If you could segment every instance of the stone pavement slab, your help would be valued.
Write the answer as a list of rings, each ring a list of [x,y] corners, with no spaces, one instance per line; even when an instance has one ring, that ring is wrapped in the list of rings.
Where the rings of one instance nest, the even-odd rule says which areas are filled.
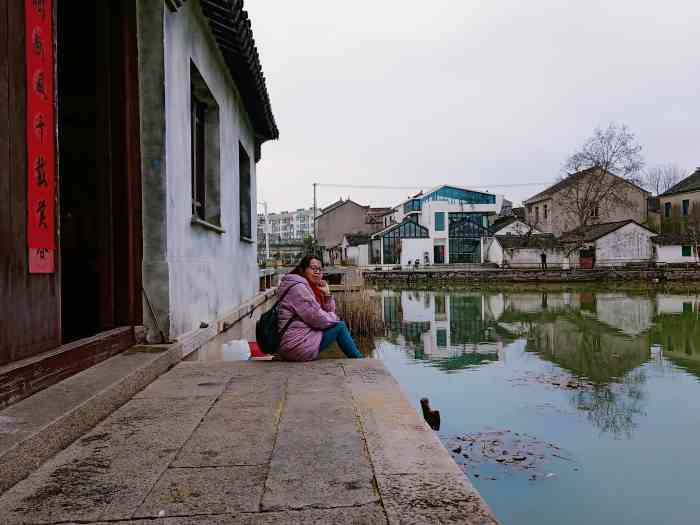
[[[142,517],[175,516],[205,514],[220,514],[236,512],[258,512],[267,470],[266,466],[195,468],[169,468],[135,514],[136,518]]]
[[[362,363],[350,362],[345,367],[351,392],[365,435],[369,452],[376,470],[384,474],[397,474],[445,473],[463,476],[437,436],[417,414],[417,410],[408,402],[399,385],[379,361],[362,359]]]
[[[352,404],[352,396],[345,383],[343,368],[337,366],[299,367],[290,370],[285,408],[280,423],[277,440],[271,462],[263,503],[263,510],[297,509],[308,507],[345,507],[380,501],[373,483],[373,475],[365,445]]]
[[[373,359],[351,360],[341,359],[304,363],[260,362],[180,363],[83,437],[43,465],[36,472],[0,496],[0,523],[131,523],[179,525],[211,523],[275,524],[279,523],[400,524],[446,523],[497,524],[489,509],[381,363]]]
[[[382,500],[390,524],[409,524],[458,523],[477,525],[498,523],[489,507],[456,465],[436,435],[418,415],[417,410],[407,400],[396,380],[391,376],[379,360],[350,360],[343,365],[347,375],[347,380],[362,427]]]
[[[140,399],[131,401],[82,438],[43,465],[39,470],[12,488],[0,498],[0,515],[6,523],[52,523],[71,520],[88,521],[128,519],[141,504],[211,405],[212,400],[196,398],[159,400]]]
[[[157,519],[148,518],[125,521],[107,522],[99,522],[94,525],[239,525],[372,525],[384,525],[388,523],[382,506],[377,503],[353,507],[333,509],[313,509],[293,511],[248,513],[213,514],[182,517],[169,517]]]
[[[256,466],[255,465],[268,465],[273,450],[275,435],[281,410],[281,399],[276,403],[272,402],[267,407],[236,407],[226,403],[220,403],[212,408],[179,453],[173,463],[174,467]]]
[[[403,474],[387,476],[377,475],[378,485],[390,524],[417,525],[456,523],[474,525],[494,525],[498,523],[485,505],[479,494],[470,486],[461,482],[462,480],[450,474]]]
[[[137,346],[35,394],[11,406],[0,411],[3,424],[0,430],[0,492],[4,491],[35,470],[45,461],[68,445],[126,402],[137,392],[165,371],[181,357],[179,345],[154,345],[142,352],[143,347]]]

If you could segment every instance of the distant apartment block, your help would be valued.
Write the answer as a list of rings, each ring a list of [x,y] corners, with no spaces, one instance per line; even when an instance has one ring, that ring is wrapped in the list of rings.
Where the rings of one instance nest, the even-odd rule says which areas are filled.
[[[270,243],[278,243],[292,241],[300,241],[313,234],[314,212],[313,208],[303,209],[304,208],[293,211],[283,211],[279,213],[272,213],[268,215],[270,239]],[[265,238],[265,214],[258,214],[257,228],[258,232],[258,240],[259,244],[264,244]]]

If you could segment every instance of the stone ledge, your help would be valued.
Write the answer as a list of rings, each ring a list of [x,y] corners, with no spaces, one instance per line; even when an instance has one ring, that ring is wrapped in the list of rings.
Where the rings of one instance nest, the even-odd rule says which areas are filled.
[[[181,344],[137,346],[62,381],[0,411],[0,494],[30,474],[47,460],[70,444],[133,397],[138,392],[181,359]]]
[[[459,523],[473,525],[498,525],[498,521],[485,501],[457,466],[442,443],[412,405],[398,383],[381,362],[375,359],[341,360],[346,376],[346,382],[352,395],[354,407],[361,426],[382,502],[387,514],[389,524],[434,524]]]

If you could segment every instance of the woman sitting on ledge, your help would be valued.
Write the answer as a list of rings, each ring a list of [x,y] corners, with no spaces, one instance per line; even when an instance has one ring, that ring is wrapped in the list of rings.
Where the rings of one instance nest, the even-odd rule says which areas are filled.
[[[344,321],[339,320],[335,312],[335,302],[332,296],[327,282],[322,279],[322,262],[314,256],[305,256],[291,272],[283,277],[278,290],[278,296],[282,298],[278,306],[279,326],[281,338],[279,353],[286,361],[310,361],[318,359],[319,353],[329,347],[335,340],[345,355],[350,358],[361,358],[362,355],[357,348]]]

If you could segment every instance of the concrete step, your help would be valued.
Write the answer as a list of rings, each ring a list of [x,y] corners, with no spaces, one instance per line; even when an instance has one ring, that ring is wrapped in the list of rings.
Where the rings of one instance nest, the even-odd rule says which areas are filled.
[[[181,344],[165,345],[139,345],[62,381],[0,411],[0,493],[5,491],[34,471],[46,461],[88,431],[181,359]]]

